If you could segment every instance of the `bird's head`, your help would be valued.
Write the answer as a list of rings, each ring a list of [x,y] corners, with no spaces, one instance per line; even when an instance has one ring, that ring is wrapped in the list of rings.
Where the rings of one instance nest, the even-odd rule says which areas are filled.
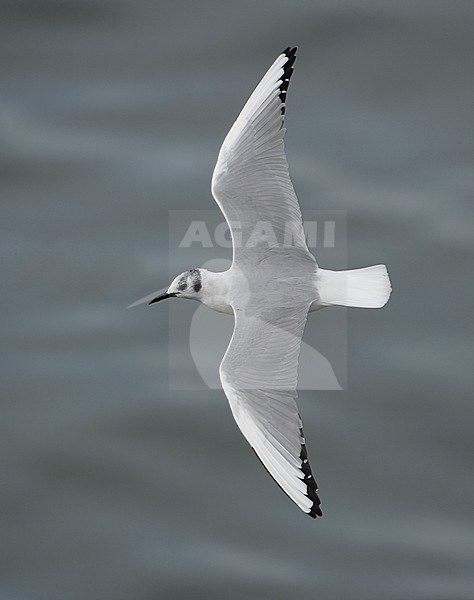
[[[201,300],[202,281],[203,269],[192,269],[177,276],[172,282],[166,291],[161,293],[149,302],[150,305],[165,299],[173,297],[181,297],[198,300]]]

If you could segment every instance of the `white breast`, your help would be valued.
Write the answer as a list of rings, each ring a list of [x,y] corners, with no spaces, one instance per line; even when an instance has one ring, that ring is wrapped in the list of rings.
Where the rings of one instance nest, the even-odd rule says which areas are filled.
[[[234,278],[230,275],[231,269],[218,273],[202,269],[202,287],[200,299],[203,304],[216,311],[229,314],[233,314],[233,310],[231,306],[231,289]]]

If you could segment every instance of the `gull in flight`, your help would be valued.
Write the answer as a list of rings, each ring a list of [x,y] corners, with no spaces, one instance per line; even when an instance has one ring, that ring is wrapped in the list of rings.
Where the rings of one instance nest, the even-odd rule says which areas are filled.
[[[297,49],[288,47],[273,63],[250,97],[223,142],[212,178],[212,193],[229,225],[233,244],[233,262],[226,272],[214,272],[196,267],[177,276],[169,286],[132,304],[155,303],[168,298],[186,298],[196,300],[219,312],[232,314],[235,321],[233,335],[220,366],[220,379],[237,425],[269,473],[289,497],[306,513],[315,518],[322,515],[317,485],[308,459],[301,419],[296,402],[297,371],[301,340],[309,312],[333,305],[367,308],[379,308],[385,305],[391,293],[391,284],[384,264],[354,270],[334,271],[320,268],[306,245],[301,212],[289,174],[284,148],[284,119],[287,93]]]

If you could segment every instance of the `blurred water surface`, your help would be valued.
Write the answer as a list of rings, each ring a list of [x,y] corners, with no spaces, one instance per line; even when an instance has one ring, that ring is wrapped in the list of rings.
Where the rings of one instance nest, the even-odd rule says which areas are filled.
[[[153,2],[145,0],[4,0],[0,7],[2,82],[0,94],[2,303],[2,562],[1,593],[4,600],[142,600],[161,598],[315,598],[332,600],[471,599],[474,595],[472,338],[473,178],[473,4],[469,2],[356,0],[337,2]],[[193,266],[192,251],[186,263],[174,259],[168,248],[168,210],[214,208],[208,185],[219,147],[239,109],[268,65],[290,43],[300,47],[287,113],[287,154],[302,209],[347,210],[349,267],[386,262],[395,291],[384,311],[349,311],[348,391],[301,392],[299,402],[313,465],[320,487],[325,518],[312,522],[276,489],[239,433],[221,391],[170,392],[168,386],[168,309],[124,311],[129,302],[168,283],[169,275]],[[195,304],[182,302],[182,340],[176,342],[185,380],[193,366],[187,359],[187,332]]]

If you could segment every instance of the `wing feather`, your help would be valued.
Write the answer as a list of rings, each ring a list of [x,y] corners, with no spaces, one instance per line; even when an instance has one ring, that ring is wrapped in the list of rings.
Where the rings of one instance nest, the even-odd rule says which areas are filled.
[[[245,258],[246,245],[256,224],[262,222],[270,224],[279,245],[287,247],[293,246],[305,250],[310,257],[306,244],[300,208],[289,174],[283,140],[285,132],[283,125],[288,85],[293,71],[296,49],[287,48],[276,60],[267,72],[245,105],[225,139],[220,151],[212,180],[212,192],[229,225],[234,243],[234,263]],[[240,242],[237,246],[235,232],[238,228]],[[258,251],[253,244],[252,253]]]
[[[234,308],[235,326],[232,338],[220,368],[221,381],[237,424],[263,464],[275,481],[300,508],[314,518],[322,515],[316,484],[308,462],[301,420],[296,403],[296,386],[299,349],[309,307],[305,302],[301,306],[273,308],[271,312],[259,309],[257,305],[248,304],[244,309]]]

